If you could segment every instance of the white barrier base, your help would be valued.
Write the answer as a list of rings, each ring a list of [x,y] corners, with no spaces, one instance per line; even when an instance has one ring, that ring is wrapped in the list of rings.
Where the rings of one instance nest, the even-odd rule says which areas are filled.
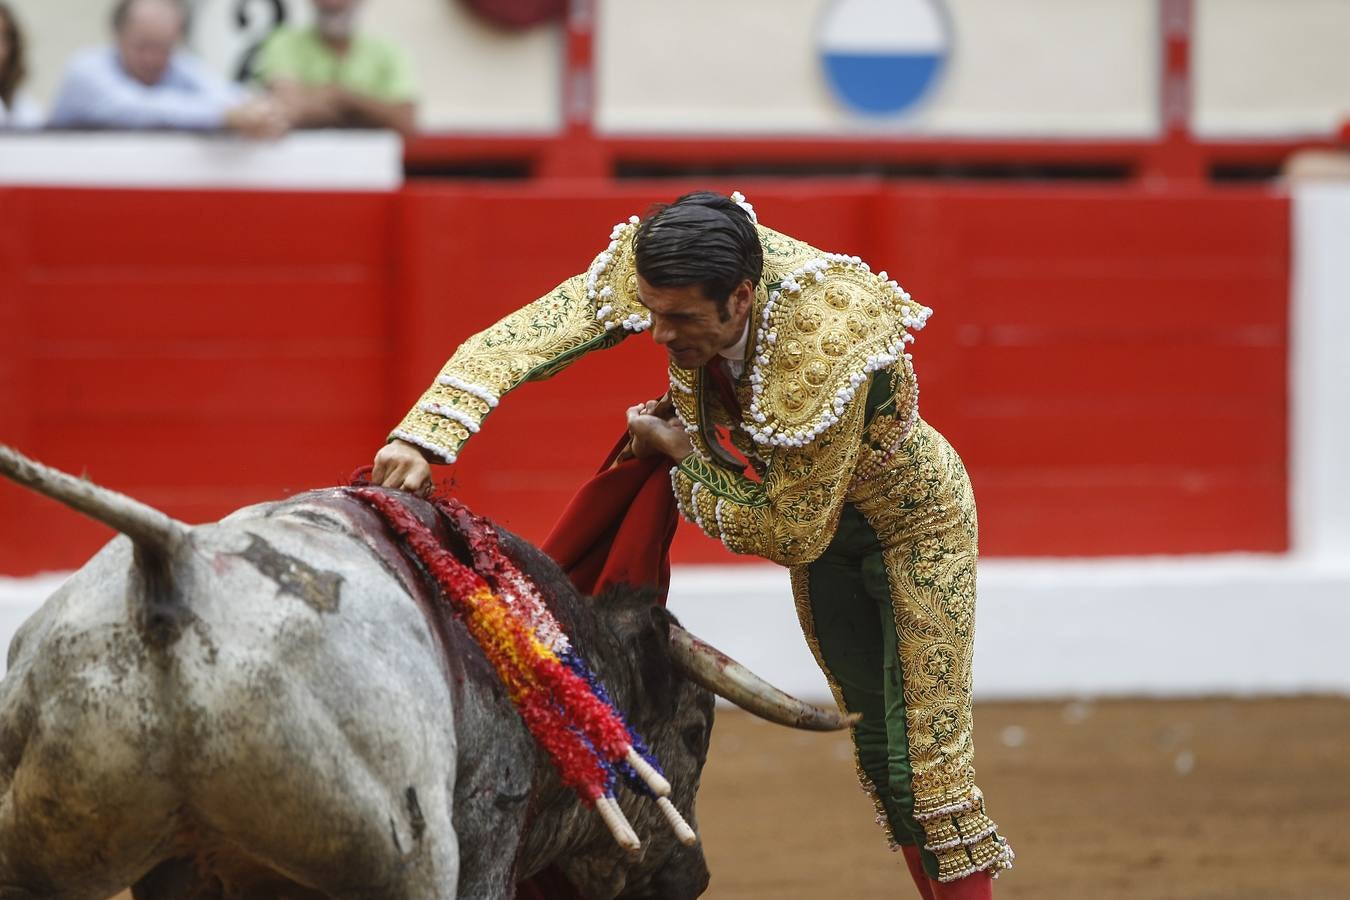
[[[155,189],[379,191],[395,191],[403,184],[402,139],[392,132],[332,130],[294,133],[276,141],[258,141],[224,135],[159,132],[13,132],[0,141],[0,185]]]
[[[1350,565],[1320,565],[1283,557],[1221,556],[1088,561],[988,561],[980,564],[975,691],[983,699],[1083,696],[1171,696],[1330,693],[1350,695],[1350,666],[1343,639],[1350,631]],[[828,698],[829,692],[800,633],[784,569],[758,566],[683,566],[674,571],[670,606],[687,627],[784,689],[816,702]],[[6,647],[15,629],[61,583],[62,575],[0,580],[0,641]]]
[[[1090,696],[1329,693],[1350,694],[1350,664],[1346,663],[1343,636],[1350,631],[1350,566],[1328,569],[1281,557],[1225,556],[1079,561],[986,561],[980,568],[975,665],[975,694],[984,699]],[[674,574],[670,605],[687,627],[788,691],[817,700],[829,693],[800,634],[784,571],[759,566],[686,568]]]

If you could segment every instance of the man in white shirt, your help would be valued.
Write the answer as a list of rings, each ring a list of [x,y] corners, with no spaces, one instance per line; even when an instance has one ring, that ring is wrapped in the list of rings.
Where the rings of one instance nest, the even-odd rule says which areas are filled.
[[[113,15],[114,45],[82,52],[69,64],[51,115],[50,126],[58,128],[113,128],[128,129],[231,130],[256,138],[279,137],[290,127],[280,105],[271,99],[254,97],[212,72],[180,48],[187,23],[187,12],[180,0],[119,0]]]

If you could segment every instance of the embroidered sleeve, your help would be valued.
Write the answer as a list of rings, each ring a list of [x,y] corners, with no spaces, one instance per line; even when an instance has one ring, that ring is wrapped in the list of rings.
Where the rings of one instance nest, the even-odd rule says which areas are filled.
[[[608,327],[606,322],[598,319],[594,301],[587,297],[586,275],[571,278],[544,297],[511,314],[461,344],[435,380],[389,436],[410,442],[432,453],[442,462],[454,463],[461,448],[504,394],[525,382],[550,378],[590,351],[612,346],[631,333],[631,329]]]
[[[786,566],[801,565],[818,558],[832,539],[862,438],[867,390],[863,390],[842,412],[837,422],[803,446],[776,448],[770,456],[762,483],[717,466],[694,452],[672,470],[672,485],[683,516],[736,553],[757,555]]]
[[[523,382],[550,378],[592,350],[614,346],[629,334],[650,328],[650,317],[638,301],[632,243],[639,219],[633,216],[613,227],[608,246],[598,254],[586,272],[568,280],[547,295],[465,341],[441,370],[440,374],[389,437],[418,445],[444,463],[455,463],[460,449],[505,394]]]

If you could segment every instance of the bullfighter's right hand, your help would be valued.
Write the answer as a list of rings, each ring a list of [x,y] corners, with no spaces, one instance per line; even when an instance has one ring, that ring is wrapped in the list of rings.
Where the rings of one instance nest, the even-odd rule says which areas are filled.
[[[381,448],[375,456],[371,482],[378,485],[424,495],[433,488],[432,474],[429,464],[418,447],[396,438]]]
[[[631,436],[626,449],[639,459],[658,454],[664,454],[679,464],[692,450],[692,444],[682,422],[675,414],[673,405],[665,405],[668,401],[664,397],[661,402],[651,401],[630,407],[627,412],[628,429]]]
[[[628,410],[630,424],[634,413],[643,416],[656,416],[669,422],[677,421],[674,406],[668,393],[657,399],[638,404]],[[617,465],[626,460],[647,456],[654,452],[654,448],[647,447],[637,436],[631,434],[628,442],[617,456],[613,465]]]

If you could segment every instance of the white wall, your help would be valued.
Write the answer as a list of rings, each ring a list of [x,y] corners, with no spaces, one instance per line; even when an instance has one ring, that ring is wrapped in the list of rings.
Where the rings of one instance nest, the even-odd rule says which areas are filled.
[[[913,113],[874,120],[851,112],[834,97],[822,75],[817,44],[821,21],[839,0],[593,0],[597,6],[598,125],[608,132],[693,131],[815,135],[855,132],[896,132],[923,135],[1061,137],[1146,137],[1157,133],[1157,0],[930,0],[946,10],[954,40],[954,54],[930,97]],[[1195,0],[1194,119],[1200,134],[1211,136],[1325,134],[1350,112],[1350,0]],[[558,127],[562,33],[559,24],[514,34],[486,26],[456,0],[367,0],[366,21],[371,31],[392,38],[411,51],[424,91],[423,124],[429,130],[550,132]],[[50,100],[65,61],[76,48],[104,41],[111,0],[14,0],[34,48],[32,87],[41,100]],[[253,20],[241,28],[233,17],[239,0],[197,0],[193,45],[221,69],[233,69],[242,50],[262,33],[264,0],[245,2]],[[306,18],[308,0],[282,0],[293,17]]]
[[[49,108],[58,86],[66,60],[79,50],[103,42],[109,31],[109,16],[113,3],[94,0],[10,0],[10,5],[15,11],[29,47],[29,79],[27,87],[45,108]]]
[[[954,48],[946,73],[930,99],[913,114],[878,120],[854,114],[833,97],[818,62],[819,25],[833,0],[686,0],[677,4],[657,0],[610,0],[600,6],[598,68],[601,128],[615,133],[678,130],[805,134],[874,130],[927,134],[1148,136],[1157,132],[1157,6],[1147,0],[948,0]]]
[[[1350,357],[1345,348],[1350,329],[1350,179],[1308,180],[1293,186],[1293,248],[1295,273],[1291,322],[1291,527],[1295,551],[1313,559],[1350,563]],[[1349,589],[1343,601],[1350,608]]]
[[[975,665],[975,690],[979,699],[1096,696],[1272,695],[1314,692],[1350,694],[1350,666],[1345,661],[1344,636],[1350,632],[1350,565],[1309,565],[1295,558],[1232,557],[1083,561],[1055,560],[981,562]],[[673,573],[670,607],[686,627],[785,690],[812,701],[828,702],[829,690],[802,638],[784,569],[767,566],[679,567]],[[29,579],[0,579],[0,652],[7,646],[15,630],[61,583],[60,575]]]
[[[79,135],[60,132],[22,133],[0,142],[0,185],[127,188],[187,188],[221,190],[392,191],[404,184],[402,139],[392,131],[327,131],[294,133],[276,141],[177,133],[103,132]]]
[[[1350,632],[1350,562],[1309,565],[1302,560],[1255,556],[1227,556],[1100,560],[1000,560],[980,562],[974,677],[976,695],[980,699],[1091,696],[1178,696],[1319,693],[1350,694],[1350,666],[1345,661],[1344,635]],[[770,566],[678,568],[673,576],[670,606],[688,628],[777,685],[804,698],[824,700],[830,695],[800,632],[785,572]]]
[[[1196,34],[1194,62],[1194,124],[1198,134],[1209,136],[1325,135],[1350,115],[1350,3],[1345,0],[1196,0]]]

